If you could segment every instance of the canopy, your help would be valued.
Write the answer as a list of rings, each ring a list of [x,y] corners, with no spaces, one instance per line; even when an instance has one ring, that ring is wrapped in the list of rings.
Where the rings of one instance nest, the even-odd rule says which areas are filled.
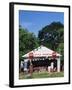
[[[34,56],[32,57],[52,57],[53,55],[54,54],[59,57],[62,56],[60,54],[46,47],[42,45],[41,46],[33,50],[22,56],[23,57],[28,58],[30,54]]]

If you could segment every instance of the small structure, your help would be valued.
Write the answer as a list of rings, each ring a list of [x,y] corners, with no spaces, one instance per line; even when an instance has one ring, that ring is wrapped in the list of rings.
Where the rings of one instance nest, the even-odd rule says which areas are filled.
[[[23,58],[24,56],[24,61],[26,59],[30,60],[30,64],[31,62],[30,66],[31,70],[30,70],[32,74],[32,71],[37,67],[38,67],[38,69],[42,67],[42,68],[45,67],[47,71],[48,70],[48,68],[50,73],[50,69],[51,67],[51,71],[55,70],[56,67],[57,72],[60,72],[60,59],[61,55],[58,53],[42,45],[41,46],[33,50],[22,56]],[[33,67],[33,70],[32,69]]]

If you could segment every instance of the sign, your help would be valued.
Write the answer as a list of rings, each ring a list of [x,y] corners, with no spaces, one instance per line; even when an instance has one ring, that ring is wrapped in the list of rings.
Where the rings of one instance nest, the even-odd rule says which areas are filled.
[[[29,53],[29,59],[32,59],[33,57],[33,53],[31,53],[33,52]]]
[[[53,52],[52,55],[53,59],[57,58],[56,57],[56,52]]]

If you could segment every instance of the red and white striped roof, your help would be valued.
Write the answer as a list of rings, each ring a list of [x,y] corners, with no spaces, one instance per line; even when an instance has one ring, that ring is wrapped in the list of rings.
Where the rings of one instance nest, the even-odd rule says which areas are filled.
[[[33,54],[33,57],[51,57],[55,52],[56,56],[62,56],[60,54],[46,47],[42,45],[41,46],[33,50],[22,56],[23,57],[29,57],[30,54]]]

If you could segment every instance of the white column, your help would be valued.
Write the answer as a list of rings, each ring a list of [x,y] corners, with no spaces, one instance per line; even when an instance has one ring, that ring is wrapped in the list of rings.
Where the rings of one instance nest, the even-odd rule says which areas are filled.
[[[54,63],[52,61],[51,63],[51,69],[55,68],[54,67]]]
[[[60,72],[60,58],[58,58],[57,61],[57,72]]]
[[[48,66],[48,71],[50,74],[51,70],[51,66]]]

